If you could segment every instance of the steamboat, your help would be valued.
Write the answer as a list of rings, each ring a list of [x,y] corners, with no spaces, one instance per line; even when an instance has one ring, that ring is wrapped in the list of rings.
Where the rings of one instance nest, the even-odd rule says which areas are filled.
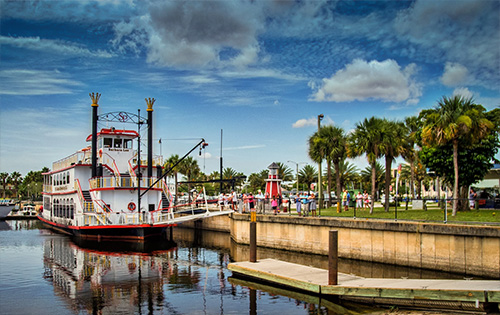
[[[145,240],[154,236],[167,236],[167,229],[187,221],[217,215],[227,214],[232,211],[209,211],[206,201],[205,208],[179,207],[173,204],[173,198],[165,179],[169,170],[164,170],[162,156],[153,156],[152,131],[154,99],[146,99],[148,118],[141,118],[139,109],[137,114],[122,112],[116,112],[98,115],[100,93],[91,93],[92,107],[92,134],[85,139],[91,144],[73,154],[53,163],[51,171],[44,173],[43,210],[37,217],[54,230],[84,239],[111,240]],[[98,131],[98,121],[137,124],[137,130],[119,129],[113,127],[103,128]],[[148,131],[147,150],[147,160],[143,159],[140,153],[141,142],[140,129],[146,122]],[[202,150],[207,144],[202,140],[184,156],[179,162],[198,147]]]

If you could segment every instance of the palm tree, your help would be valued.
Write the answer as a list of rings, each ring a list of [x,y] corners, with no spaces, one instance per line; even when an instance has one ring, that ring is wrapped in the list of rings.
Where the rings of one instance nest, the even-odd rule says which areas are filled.
[[[21,183],[23,179],[20,173],[16,171],[15,171],[10,174],[10,181],[14,187],[15,192],[15,196],[19,195],[18,194],[19,186]],[[44,173],[48,172],[49,170],[48,168],[44,167],[41,172]]]
[[[171,155],[167,160],[164,165],[164,168],[167,170],[171,169],[170,172],[174,178],[174,185],[175,183],[174,190],[174,204],[178,203],[177,202],[178,192],[178,181],[179,165],[172,169],[171,168],[178,163],[180,159],[178,155],[176,153],[175,155]]]
[[[389,210],[389,187],[391,183],[391,167],[393,160],[401,154],[405,145],[406,141],[405,135],[406,131],[404,126],[401,122],[385,120],[384,118],[381,134],[382,136],[380,144],[379,146],[381,152],[385,158],[385,211],[388,212]]]
[[[0,181],[2,184],[3,189],[2,198],[5,198],[6,196],[6,191],[8,182],[9,184],[9,178],[10,180],[9,174],[7,172],[3,172],[1,173],[0,174]]]
[[[283,180],[281,181],[292,181],[294,178],[293,171],[290,167],[285,164],[280,162],[276,162],[276,163],[278,166],[278,171],[277,169],[278,177],[279,178]]]
[[[377,162],[375,164],[376,171],[375,190],[377,193],[379,190],[380,185],[384,185],[385,175],[385,169],[384,167],[381,163]],[[363,182],[367,182],[370,186],[372,174],[372,168],[369,166],[362,170],[361,169],[360,176],[362,178]],[[373,198],[375,197],[374,195]]]
[[[330,125],[319,128],[319,137],[323,140],[326,152],[325,156],[327,164],[327,193],[329,197],[331,195],[332,162],[336,170],[339,169],[341,165],[345,160],[346,156],[346,148],[347,138],[342,128]],[[336,177],[336,195],[340,197],[341,191],[341,173],[335,171]],[[331,198],[328,198],[328,207],[331,207]]]
[[[253,173],[248,177],[248,181],[250,188],[251,191],[264,190],[266,184],[265,180],[266,178],[267,180],[269,171],[266,168],[258,173]]]
[[[472,144],[480,142],[494,128],[494,124],[485,117],[485,109],[480,105],[474,104],[472,98],[467,98],[457,95],[450,98],[443,96],[434,109],[425,110],[421,112],[420,117],[423,121],[423,128],[421,133],[423,144],[430,146],[440,146],[451,143],[453,147],[453,160],[454,174],[453,197],[453,210],[452,215],[455,216],[458,209],[458,199],[459,179],[458,156],[459,147],[466,147]]]
[[[237,186],[241,186],[243,182],[243,178],[244,174],[235,170],[231,168],[225,168],[223,171],[223,179],[234,179],[234,185]],[[234,188],[229,186],[232,183],[229,183],[225,184],[227,190]]]
[[[197,161],[193,157],[189,156],[188,156],[179,164],[180,168],[179,167],[179,172],[185,176],[188,182],[196,178],[200,173],[200,168]],[[188,191],[189,193],[191,189],[191,185],[189,182],[188,184]],[[192,194],[188,194],[189,198],[189,202],[191,202],[190,198]]]
[[[411,195],[412,199],[415,198],[414,193],[414,188],[413,190],[415,179],[415,162],[418,158],[418,152],[415,147],[416,142],[418,133],[421,129],[418,117],[414,116],[409,117],[405,118],[405,125],[408,133],[407,138],[407,145],[403,149],[402,153],[402,157],[409,163],[410,171],[410,179]]]
[[[376,162],[379,157],[381,157],[381,152],[379,147],[382,140],[381,132],[383,124],[382,119],[373,117],[369,118],[365,118],[363,122],[356,124],[356,128],[349,138],[348,142],[347,153],[348,157],[353,157],[360,156],[364,154],[366,155],[368,162],[372,170],[371,182],[372,180],[372,189],[371,191],[372,201],[370,209],[370,214],[374,213],[373,212],[376,182]]]
[[[307,163],[299,172],[299,179],[301,183],[305,183],[308,191],[312,183],[316,181],[317,177],[317,173],[316,169],[312,166],[308,164]]]
[[[315,162],[319,164],[326,157],[326,153],[328,150],[327,140],[320,134],[320,131],[316,131],[313,135],[309,137],[308,144],[309,147],[308,152],[309,157]],[[318,183],[318,185],[322,185],[324,183]],[[319,197],[321,201],[321,199],[323,198]]]

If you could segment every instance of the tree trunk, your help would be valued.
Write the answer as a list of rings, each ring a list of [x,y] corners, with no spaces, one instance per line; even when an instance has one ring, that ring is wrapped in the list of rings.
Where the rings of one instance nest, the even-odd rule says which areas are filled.
[[[413,199],[415,198],[414,191],[415,173],[414,166],[414,162],[412,159],[410,162],[410,170],[411,174],[410,178],[410,182],[411,198]]]
[[[331,206],[331,162],[328,158],[327,160],[327,190],[328,198],[327,207],[330,208]]]
[[[335,162],[336,176],[336,189],[337,203],[340,203],[341,201],[342,188],[341,186],[340,173],[339,168],[340,170],[340,160],[339,160]],[[343,209],[341,208],[336,208],[339,209]]]
[[[372,181],[371,195],[370,214],[373,214],[374,207],[374,203],[376,190],[376,163],[372,163],[371,168],[372,166],[371,183]]]
[[[458,208],[458,187],[459,183],[458,174],[459,176],[458,167],[458,140],[454,140],[453,143],[453,154],[454,174],[454,180],[453,195],[453,199],[452,216],[456,216],[456,215]]]
[[[390,192],[389,191],[389,187],[391,183],[391,173],[392,157],[385,155],[385,165],[386,163],[385,172],[385,212],[388,212],[390,207],[389,202],[389,196]]]

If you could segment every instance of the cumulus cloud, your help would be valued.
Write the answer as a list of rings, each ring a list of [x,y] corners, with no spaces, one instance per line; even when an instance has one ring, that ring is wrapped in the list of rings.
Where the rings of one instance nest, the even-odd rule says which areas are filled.
[[[447,86],[456,86],[462,84],[467,79],[468,71],[466,67],[458,63],[446,62],[444,72],[440,79],[443,84]]]
[[[99,50],[95,51],[91,51],[85,47],[73,43],[57,40],[42,39],[39,37],[16,37],[0,36],[0,45],[7,45],[36,51],[49,52],[53,54],[57,53],[66,56],[98,57],[101,58],[109,58],[113,57],[113,54],[106,51]]]
[[[458,95],[468,99],[468,98],[472,98],[474,95],[474,93],[467,88],[463,88],[463,87],[461,88],[456,88],[453,92],[452,96],[456,96]]]
[[[442,62],[450,60],[465,66],[478,83],[484,86],[497,88],[500,77],[500,67],[499,58],[500,36],[498,36],[500,15],[500,2],[494,1],[470,0],[472,1],[454,1],[452,5],[447,1],[415,1],[409,8],[399,12],[393,23],[393,28],[396,32],[397,39],[402,44],[414,46],[427,58],[426,62]]]
[[[318,118],[316,117],[311,117],[313,118],[304,119],[300,119],[293,123],[292,126],[294,128],[301,128],[313,126],[313,127],[317,127],[318,122]],[[328,116],[325,116],[321,122],[321,125],[333,125],[334,121]]]
[[[115,37],[114,44],[119,47],[134,48],[138,45],[147,46],[147,58],[148,62],[171,67],[215,66],[228,65],[243,67],[254,63],[258,58],[260,47],[256,37],[263,29],[263,17],[261,7],[248,2],[218,1],[167,1],[152,2],[146,15],[134,18],[127,22],[123,21],[115,25]]]
[[[421,95],[421,87],[412,77],[416,70],[416,64],[411,64],[402,70],[396,61],[390,59],[380,62],[375,60],[368,62],[360,59],[356,59],[350,64],[346,65],[344,69],[339,70],[329,78],[324,78],[318,86],[314,82],[310,82],[310,86],[314,91],[309,100],[320,102],[326,101],[341,102],[376,100],[381,100],[385,102],[408,102],[412,103],[416,102]]]
[[[72,87],[84,85],[82,83],[74,80],[68,79],[66,75],[57,71],[44,71],[20,69],[12,69],[8,70],[0,70],[0,81],[2,84],[0,87],[0,95],[44,95],[67,94],[72,93]]]

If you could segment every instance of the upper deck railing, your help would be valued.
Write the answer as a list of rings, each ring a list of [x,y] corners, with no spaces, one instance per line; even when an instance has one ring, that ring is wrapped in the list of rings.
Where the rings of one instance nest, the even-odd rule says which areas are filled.
[[[108,188],[134,188],[138,187],[138,183],[137,178],[126,177],[122,177],[119,179],[115,177],[110,176],[108,177],[101,177],[93,178],[89,180],[90,186],[91,189]],[[148,178],[150,177],[142,177],[140,181],[140,187],[147,188],[158,179],[154,177]],[[161,181],[157,183],[151,188],[162,189],[162,185]]]

